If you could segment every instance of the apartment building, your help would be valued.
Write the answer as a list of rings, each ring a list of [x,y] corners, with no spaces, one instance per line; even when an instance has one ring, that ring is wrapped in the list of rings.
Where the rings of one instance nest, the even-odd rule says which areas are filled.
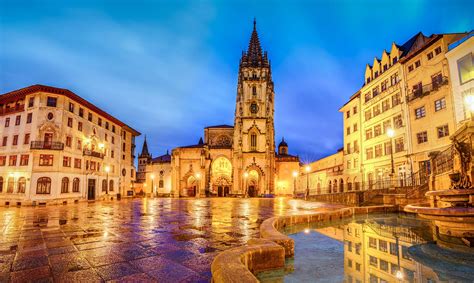
[[[34,85],[0,95],[0,205],[22,205],[54,203],[114,198],[118,194],[126,196],[131,194],[135,177],[134,157],[135,139],[140,133],[96,106],[69,90],[43,85]]]

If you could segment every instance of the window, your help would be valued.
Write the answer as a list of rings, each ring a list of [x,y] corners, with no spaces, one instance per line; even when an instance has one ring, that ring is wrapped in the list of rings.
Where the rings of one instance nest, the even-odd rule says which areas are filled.
[[[403,122],[401,114],[396,116],[393,119],[393,123],[395,128],[397,129],[403,127]]]
[[[111,138],[111,143],[114,144],[115,144],[115,139],[113,135]]]
[[[29,124],[32,122],[32,113],[28,113],[27,115],[27,119],[26,123]]]
[[[67,177],[63,177],[61,183],[61,193],[68,193],[69,187],[69,179]]]
[[[383,128],[385,134],[388,130],[389,129],[391,128],[391,120],[387,120],[383,122]]]
[[[14,135],[13,137],[13,141],[12,145],[18,145],[18,135]]]
[[[374,128],[374,137],[377,137],[381,135],[382,134],[382,130],[380,125],[376,125]]]
[[[442,85],[443,81],[443,77],[441,73],[437,73],[437,74],[431,76],[431,82],[434,90],[435,90]]]
[[[365,102],[368,102],[371,98],[371,93],[369,92],[364,95],[365,99]]]
[[[444,126],[437,127],[437,132],[438,138],[441,138],[449,136],[449,130],[448,125],[442,125]]]
[[[22,177],[20,177],[18,181],[18,193],[25,193],[26,189],[26,178]]]
[[[373,108],[373,117],[375,117],[381,113],[380,109],[380,105],[375,105]]]
[[[391,271],[392,275],[396,275],[396,274],[399,270],[399,266],[396,264],[391,263]]]
[[[109,191],[114,191],[114,182],[115,181],[111,180],[109,182]]]
[[[384,112],[390,109],[390,103],[389,99],[386,99],[382,101],[382,112]]]
[[[5,125],[3,126],[8,127],[9,127],[10,122],[10,118],[6,118],[5,121]]]
[[[374,78],[377,78],[379,74],[378,71],[375,71],[374,76]]]
[[[7,145],[8,137],[4,136],[6,137],[3,137],[2,146],[6,146]]]
[[[418,59],[415,63],[415,68],[417,68],[421,66],[421,61],[419,60]]]
[[[388,83],[388,79],[384,81],[381,83],[381,91],[383,92],[387,90]]]
[[[84,116],[84,109],[83,108],[79,108],[79,116],[82,117]]]
[[[377,239],[370,237],[369,238],[369,247],[371,248],[375,248],[376,250],[377,246]]]
[[[15,121],[15,125],[20,125],[21,121],[21,115],[17,115]]]
[[[419,144],[424,143],[428,141],[427,132],[428,131],[424,131],[416,134],[417,138],[418,145]]]
[[[395,255],[399,254],[398,253],[398,245],[397,247],[396,243],[390,243],[390,254]]]
[[[17,155],[13,155],[9,156],[9,166],[16,166],[17,160]]]
[[[365,112],[365,121],[367,121],[371,119],[372,118],[372,114],[371,110],[369,110]]]
[[[22,156],[21,154],[20,162],[20,166],[27,166],[29,162],[29,155],[27,154],[23,154]]]
[[[373,149],[371,148],[367,148],[366,151],[366,159],[368,160],[373,158]]]
[[[69,103],[69,111],[73,113],[74,111],[74,104],[73,103]]]
[[[391,87],[392,86],[396,85],[399,81],[398,72],[394,74],[393,74],[390,79],[391,83]]]
[[[404,246],[402,246],[402,256],[404,259],[411,260],[411,256],[410,258],[408,251],[408,247]]]
[[[470,53],[468,54],[457,61],[459,76],[460,85],[468,82],[474,79],[474,56]]]
[[[392,60],[392,65],[396,64],[398,60],[397,56],[396,58],[395,56]]]
[[[348,267],[352,268],[352,260],[350,259],[348,259]]]
[[[74,178],[73,183],[72,192],[79,192],[79,186],[80,182],[78,178]]]
[[[5,166],[6,164],[6,156],[0,156],[0,166]]]
[[[388,70],[388,66],[389,65],[385,64],[383,66],[383,71],[384,71]]]
[[[358,142],[357,140],[354,140],[353,145],[354,143],[354,151],[357,152],[359,151]],[[355,166],[355,163],[354,164]]]
[[[351,152],[351,146],[350,145],[352,144],[348,143],[347,142],[346,147],[347,154],[350,154]]]
[[[350,132],[351,128],[349,127],[347,127],[346,130],[346,135],[350,135],[351,131]]]
[[[71,167],[71,157],[65,156],[63,158],[63,167]]]
[[[389,142],[385,142],[384,145],[385,156],[386,155],[390,155],[392,150],[392,142],[390,141]]]
[[[369,256],[369,261],[370,265],[377,267],[378,265],[378,260],[377,258],[373,256]]]
[[[39,166],[53,166],[53,155],[49,154],[40,154]]]
[[[436,48],[435,47],[434,53],[435,51],[435,55],[439,55],[442,51],[441,47],[440,46]]]
[[[379,264],[380,269],[383,271],[388,272],[389,270],[388,262],[384,260],[380,259]]]
[[[83,127],[83,126],[82,122],[78,122],[78,130],[81,131],[82,131]]]
[[[88,121],[92,122],[93,116],[91,115],[93,114],[89,112],[88,115]]]
[[[69,117],[68,116],[67,126],[71,128],[73,127],[73,119]]]
[[[250,146],[251,150],[256,150],[257,148],[257,135],[254,133],[251,134],[251,139]]]
[[[47,106],[50,107],[56,107],[57,105],[57,98],[55,97],[47,97]]]
[[[404,139],[402,138],[398,138],[396,139],[395,140],[395,152],[399,152],[404,151]]]
[[[76,149],[77,148],[79,150],[83,149],[82,148],[82,141],[79,139],[77,139]]]
[[[14,192],[14,188],[15,182],[14,178],[10,177],[9,179],[8,177],[7,188],[7,193],[12,193]]]
[[[350,111],[346,111],[346,118],[350,118]]]
[[[111,150],[111,158],[114,158],[114,150]]]
[[[98,118],[98,125],[101,126],[102,126],[102,119],[100,118]]]
[[[72,146],[72,137],[68,136],[67,135],[66,140],[65,144],[67,148],[68,147],[71,148]]]
[[[382,146],[383,145],[379,144],[375,146],[375,157],[377,158],[382,156]]]
[[[358,111],[357,106],[354,106],[353,109],[353,115],[357,114]]]
[[[368,129],[367,131],[366,129],[366,140],[368,140],[372,138],[373,136],[373,134],[372,129]]]
[[[387,241],[381,240],[379,240],[379,250],[385,252],[389,251],[388,250],[388,245]]]
[[[51,179],[48,177],[40,177],[37,182],[37,186],[36,193],[39,194],[50,194],[51,188]]]
[[[351,160],[347,160],[346,168],[349,169],[351,169]]]
[[[105,127],[108,131],[109,127],[109,124],[106,120],[105,125]]]
[[[408,71],[411,72],[415,69],[414,68],[413,64],[412,64],[408,66]]]
[[[33,107],[34,105],[34,97],[30,97],[28,103],[28,107]]]
[[[353,125],[353,132],[357,132],[358,130],[358,124],[356,123],[354,124]]]
[[[25,133],[24,140],[24,144],[29,144],[30,140],[30,135],[28,132],[26,135]]]
[[[427,59],[430,60],[434,57],[433,52],[429,52],[427,55]]]
[[[374,97],[378,95],[379,93],[379,87],[377,86],[378,87],[374,87],[372,90],[372,96]]]
[[[123,143],[122,146],[122,150],[125,151],[126,149],[126,143]]]
[[[74,161],[74,168],[76,168],[80,169],[81,167],[81,159],[75,158]]]
[[[425,108],[423,105],[422,107],[415,109],[415,115],[416,119],[418,119],[422,118],[426,116]]]
[[[356,261],[356,270],[359,271],[360,271],[361,267],[360,263],[357,263]]]
[[[435,111],[438,111],[443,109],[446,108],[446,101],[444,97],[435,101]]]
[[[355,253],[358,255],[360,255],[361,248],[361,244],[360,243],[356,243],[355,246]]]
[[[102,181],[102,191],[105,192],[107,191],[107,181],[108,180],[104,179]]]

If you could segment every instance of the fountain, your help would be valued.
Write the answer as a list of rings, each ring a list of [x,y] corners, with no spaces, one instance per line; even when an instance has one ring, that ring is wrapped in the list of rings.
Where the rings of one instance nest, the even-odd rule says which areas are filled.
[[[467,246],[474,247],[474,188],[471,181],[474,173],[474,164],[472,164],[474,128],[474,121],[467,122],[453,134],[452,139],[455,151],[454,164],[455,172],[449,175],[451,185],[449,189],[441,190],[431,190],[425,194],[429,201],[429,205],[407,205],[404,210],[407,212],[416,213],[421,217],[432,220],[435,224],[436,228],[434,234],[437,244],[442,247],[463,249]]]

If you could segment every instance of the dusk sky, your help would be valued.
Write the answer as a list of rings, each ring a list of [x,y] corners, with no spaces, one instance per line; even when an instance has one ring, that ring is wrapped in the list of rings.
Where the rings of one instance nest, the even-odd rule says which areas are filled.
[[[120,119],[143,134],[137,141],[137,154],[140,151],[145,133],[153,156],[158,156],[177,146],[193,144],[202,136],[205,125],[233,124],[238,66],[242,50],[247,48],[255,16],[262,46],[271,59],[276,101],[275,111],[276,143],[284,136],[293,154],[299,154],[304,162],[329,155],[342,146],[342,114],[337,111],[362,85],[365,65],[372,62],[375,56],[380,57],[384,49],[389,50],[393,41],[401,45],[420,30],[425,34],[463,32],[473,30],[474,1],[201,1],[0,1],[0,93],[35,84],[42,84],[69,89]]]

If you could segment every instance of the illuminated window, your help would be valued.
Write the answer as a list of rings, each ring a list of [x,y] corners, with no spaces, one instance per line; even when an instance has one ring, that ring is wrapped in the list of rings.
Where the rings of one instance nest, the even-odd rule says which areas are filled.
[[[458,66],[459,78],[460,84],[463,84],[470,81],[474,79],[474,56],[470,53],[458,60],[457,64]]]
[[[62,179],[61,186],[61,193],[68,193],[69,187],[69,179],[67,177],[63,177]]]
[[[78,178],[74,178],[73,182],[73,186],[72,191],[75,192],[79,192],[79,186],[80,182]]]
[[[18,193],[25,193],[26,189],[26,178],[22,177],[20,177],[18,181]]]
[[[39,194],[50,194],[51,188],[51,178],[47,177],[40,177],[37,182],[37,186],[36,193]]]

